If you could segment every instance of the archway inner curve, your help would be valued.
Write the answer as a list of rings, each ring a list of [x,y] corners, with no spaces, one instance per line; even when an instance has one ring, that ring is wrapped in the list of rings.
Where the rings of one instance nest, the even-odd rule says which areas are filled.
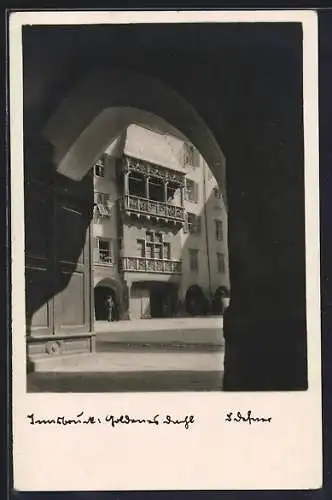
[[[190,104],[178,94],[157,80],[129,72],[102,71],[91,74],[81,81],[65,98],[46,126],[43,132],[44,137],[52,144],[54,151],[53,161],[58,172],[74,180],[81,180],[108,145],[125,130],[129,124],[134,123],[150,127],[155,127],[189,141],[197,148],[211,169],[220,187],[223,197],[226,203],[226,163],[224,155],[218,143],[202,118]]]

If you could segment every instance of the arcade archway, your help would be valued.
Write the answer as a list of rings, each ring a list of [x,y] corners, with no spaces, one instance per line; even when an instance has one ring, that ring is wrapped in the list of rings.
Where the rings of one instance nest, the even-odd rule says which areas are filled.
[[[186,312],[193,316],[198,316],[206,314],[208,309],[207,305],[208,306],[206,298],[202,289],[199,285],[191,285],[186,292],[185,301]]]
[[[44,129],[41,149],[37,140],[28,149],[30,157],[28,171],[32,171],[38,157],[41,171],[57,172],[61,184],[78,191],[89,184],[88,172],[91,166],[110,140],[118,136],[129,123],[148,124],[152,116],[158,116],[161,128],[166,122],[196,146],[211,168],[221,188],[225,190],[225,158],[219,146],[223,144],[230,164],[227,179],[227,201],[230,225],[230,275],[232,287],[232,301],[225,318],[226,355],[225,386],[231,389],[302,388],[306,387],[306,341],[303,177],[303,131],[301,127],[301,82],[298,78],[294,54],[289,56],[287,69],[280,93],[269,92],[281,71],[276,60],[284,61],[283,56],[274,60],[266,49],[266,57],[257,55],[258,64],[254,65],[242,55],[237,66],[222,67],[211,88],[210,81],[204,85],[204,76],[197,85],[193,82],[193,92],[187,92],[177,79],[174,63],[169,62],[165,72],[154,70],[160,81],[131,73],[104,71],[90,74],[69,92]],[[45,272],[43,278],[32,276],[31,281],[38,293],[42,278],[47,297],[38,297],[33,301],[38,305],[66,290],[70,279],[73,288],[87,290],[87,278],[83,285],[78,278],[86,270],[79,259],[91,213],[84,214],[81,232],[84,237],[77,237],[74,259],[63,270],[62,279],[53,280],[53,275]],[[254,99],[237,87],[233,91],[234,71],[239,82],[248,76],[254,90]],[[188,101],[160,82],[168,71],[174,75],[174,88],[188,97]],[[68,333],[75,319],[68,308],[64,324],[60,324],[61,331]],[[85,311],[81,311],[76,331],[86,333]],[[37,114],[32,109],[29,118],[31,123]],[[219,61],[211,56],[209,62],[218,65]],[[47,321],[46,314],[40,318],[40,324]],[[251,126],[250,119],[255,116],[255,127]],[[75,75],[68,87],[79,78]],[[280,371],[280,359],[285,369]],[[283,54],[287,60],[290,50]],[[62,228],[60,222],[57,226],[61,234]],[[284,200],[280,204],[280,192]],[[256,106],[260,102],[259,114]],[[78,214],[81,207],[75,207]],[[261,140],[264,135],[264,148]]]
[[[213,134],[204,121],[189,102],[158,80],[134,73],[122,71],[102,71],[92,73],[82,80],[66,97],[45,127],[43,135],[53,147],[53,160],[58,173],[77,181],[81,180],[99,156],[114,139],[131,123],[152,126],[190,141],[199,151],[211,169],[218,182],[223,195],[226,201],[226,162],[225,157]],[[176,116],[173,109],[177,110]]]
[[[109,321],[107,320],[116,321],[119,319],[119,309],[118,298],[115,291],[112,287],[108,286],[97,285],[94,289],[94,297],[95,319],[97,321]],[[111,311],[109,310],[108,299],[110,297],[112,298],[113,306]]]
[[[120,319],[122,302],[122,290],[119,283],[115,280],[111,278],[105,278],[99,279],[95,277],[94,282],[94,315],[95,321],[105,321],[112,319],[112,321],[117,321]],[[111,296],[112,302],[112,307],[111,318],[110,318],[108,300]]]

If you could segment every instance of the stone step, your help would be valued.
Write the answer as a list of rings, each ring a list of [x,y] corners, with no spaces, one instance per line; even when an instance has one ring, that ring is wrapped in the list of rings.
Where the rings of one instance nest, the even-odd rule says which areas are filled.
[[[156,341],[152,342],[116,342],[102,341],[98,340],[96,347],[96,352],[148,352],[214,352],[223,350],[223,344],[215,343],[210,344],[208,343],[187,343],[183,342],[179,343],[174,342],[160,342]]]
[[[224,352],[171,352],[159,351],[161,352],[137,351],[133,350],[128,352],[96,353],[69,355],[35,359],[34,362],[34,372],[52,373],[82,373],[82,374],[142,372],[195,371],[201,372],[218,371],[223,369]]]

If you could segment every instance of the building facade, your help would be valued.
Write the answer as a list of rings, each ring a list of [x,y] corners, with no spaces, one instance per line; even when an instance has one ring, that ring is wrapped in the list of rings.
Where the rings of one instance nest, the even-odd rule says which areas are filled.
[[[206,163],[194,147],[180,138],[132,124],[117,140],[113,142],[94,166],[94,195],[95,203],[93,223],[93,272],[95,315],[97,321],[107,319],[107,298],[111,295],[115,304],[113,319],[134,319],[217,312],[218,291],[229,288],[227,240],[227,213],[217,183]]]

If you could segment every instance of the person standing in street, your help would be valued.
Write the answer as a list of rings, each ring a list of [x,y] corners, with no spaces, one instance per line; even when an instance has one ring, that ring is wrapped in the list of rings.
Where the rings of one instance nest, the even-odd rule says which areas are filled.
[[[113,299],[111,295],[109,295],[106,300],[107,309],[108,317],[108,322],[109,322],[113,321],[114,303]]]

